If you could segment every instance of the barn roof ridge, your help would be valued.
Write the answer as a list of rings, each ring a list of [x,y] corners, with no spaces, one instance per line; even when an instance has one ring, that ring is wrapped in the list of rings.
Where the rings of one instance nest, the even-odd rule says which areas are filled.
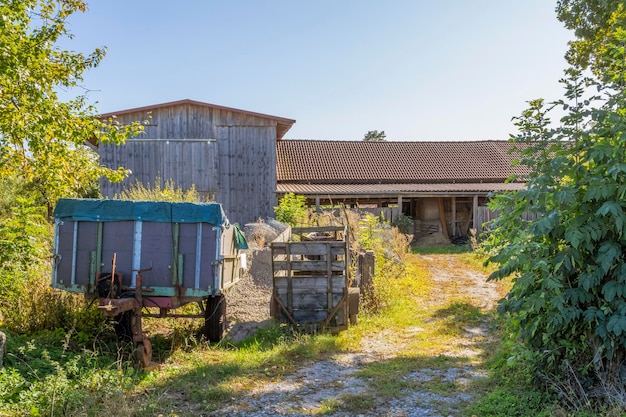
[[[366,143],[370,144],[383,143],[407,143],[412,144],[416,143],[421,144],[443,144],[447,143],[452,144],[460,144],[467,143],[471,144],[482,143],[493,143],[497,144],[502,143],[513,143],[507,139],[491,139],[469,140],[449,140],[445,139],[441,140],[390,140],[386,139],[383,141],[365,141],[361,139],[315,139],[293,138],[286,138],[282,141],[297,142],[306,142],[311,143],[315,142],[326,143]]]
[[[277,140],[281,140],[284,135],[297,120],[277,116],[230,107],[189,99],[184,99],[167,102],[132,108],[103,113],[97,117],[106,118],[139,112],[148,111],[161,108],[182,105],[192,105],[205,107],[243,114],[250,116],[262,118],[276,121],[277,125]]]
[[[99,115],[100,118],[149,110],[159,108],[179,105],[184,104],[189,104],[207,107],[210,107],[223,110],[237,112],[259,117],[266,118],[275,119],[275,120],[293,124],[297,120],[256,112],[230,107],[189,99],[182,99],[179,100],[154,104],[104,113]]]

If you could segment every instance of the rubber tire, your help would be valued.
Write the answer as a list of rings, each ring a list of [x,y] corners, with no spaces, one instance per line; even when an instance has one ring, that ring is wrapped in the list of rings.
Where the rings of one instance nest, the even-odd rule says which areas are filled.
[[[208,341],[212,343],[216,343],[222,340],[227,327],[226,314],[226,298],[222,295],[216,295],[218,296],[211,297],[206,300],[204,334]]]
[[[357,325],[357,315],[359,310],[360,296],[360,289],[357,287],[349,287],[348,290],[349,321],[351,325]]]
[[[135,351],[135,357],[139,366],[142,368],[148,368],[152,362],[151,363],[152,355],[152,349],[149,341],[146,341],[146,343],[141,342],[136,344]]]
[[[131,309],[130,311],[126,311],[114,317],[114,326],[115,332],[117,336],[120,341],[128,342],[132,340],[133,335],[132,326],[134,315],[134,313]]]
[[[270,313],[270,317],[272,317],[277,320],[279,320],[280,312],[281,314],[280,307],[277,302],[274,295],[272,294],[270,301],[270,307],[269,305]]]

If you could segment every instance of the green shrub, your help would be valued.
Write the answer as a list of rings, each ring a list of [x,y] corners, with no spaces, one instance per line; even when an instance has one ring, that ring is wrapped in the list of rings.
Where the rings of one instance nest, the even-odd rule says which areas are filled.
[[[137,181],[126,190],[115,196],[116,199],[127,200],[149,201],[188,202],[207,202],[210,200],[199,194],[193,184],[189,189],[185,190],[175,184],[172,179],[167,180],[161,185],[162,182],[160,176],[156,176],[153,186],[150,184],[146,185],[139,181]]]
[[[85,349],[77,353],[69,350],[74,332],[59,331],[39,334],[36,340],[29,340],[22,337],[17,340],[10,340],[12,353],[7,357],[7,367],[0,370],[0,416],[42,416],[101,415],[106,414],[124,416],[131,416],[129,403],[133,399],[126,396],[135,381],[135,372],[119,372],[120,368],[110,359],[103,359],[94,352]]]
[[[308,212],[306,204],[306,197],[292,193],[287,193],[284,197],[280,199],[278,206],[274,206],[275,216],[278,221],[291,226],[296,226],[305,224],[308,217]]]

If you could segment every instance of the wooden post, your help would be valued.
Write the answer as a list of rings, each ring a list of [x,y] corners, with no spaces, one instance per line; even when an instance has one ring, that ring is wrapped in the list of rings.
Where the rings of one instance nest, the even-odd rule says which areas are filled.
[[[440,222],[442,226],[442,233],[443,231],[444,236],[449,237],[448,232],[447,225],[445,217],[443,198],[439,197],[438,200],[439,214]]]
[[[374,251],[368,250],[363,257],[362,271],[361,280],[361,294],[368,299],[372,299],[374,290],[373,289],[374,263]]]
[[[456,197],[452,195],[451,200],[451,213],[452,233],[452,237],[456,237],[457,236],[457,232],[456,211]]]
[[[319,195],[316,195],[315,198],[316,213],[321,213],[320,203],[320,199]]]
[[[403,200],[402,195],[398,195],[397,202],[398,207],[396,215],[396,220],[402,213],[402,208]],[[393,221],[393,219],[390,220]]]
[[[477,235],[479,231],[478,216],[478,195],[473,196],[473,228],[474,230],[475,228]]]

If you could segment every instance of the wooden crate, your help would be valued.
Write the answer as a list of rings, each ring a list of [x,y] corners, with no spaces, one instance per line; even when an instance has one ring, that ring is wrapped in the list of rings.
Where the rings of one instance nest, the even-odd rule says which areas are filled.
[[[344,227],[293,228],[291,239],[286,242],[275,242],[271,243],[272,257],[273,279],[272,315],[278,320],[298,325],[303,324],[310,325],[325,330],[338,331],[346,328],[349,320],[348,289],[348,273],[349,257],[348,246]]]

